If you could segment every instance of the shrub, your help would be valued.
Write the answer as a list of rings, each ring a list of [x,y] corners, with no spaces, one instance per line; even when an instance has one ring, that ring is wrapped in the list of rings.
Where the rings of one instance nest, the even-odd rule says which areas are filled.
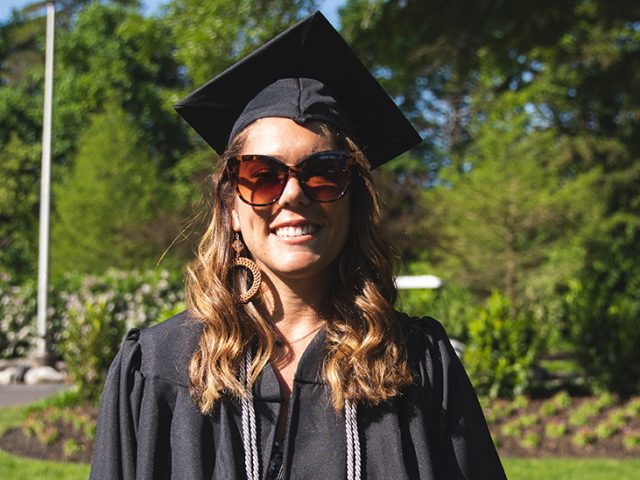
[[[631,418],[636,416],[640,416],[640,397],[635,397],[631,399],[630,399],[625,408],[625,413]]]
[[[118,349],[125,332],[132,327],[145,327],[162,320],[184,308],[182,298],[170,281],[169,274],[165,272],[129,272],[111,271],[101,277],[86,276],[77,290],[71,293],[65,292],[59,294],[64,301],[65,309],[61,314],[62,322],[66,327],[61,346],[62,353],[67,365],[71,379],[81,387],[79,391],[83,393],[89,401],[98,398],[110,364]]]
[[[567,433],[567,428],[565,424],[559,421],[553,421],[545,424],[545,436],[553,439],[557,439],[563,436]]]
[[[94,306],[102,299],[107,299],[105,307],[114,320],[123,324],[125,330],[132,327],[144,327],[167,318],[185,308],[182,280],[180,276],[172,275],[165,271],[131,272],[109,271],[101,276],[83,276],[76,274],[69,274],[57,279],[49,290],[49,299],[47,333],[49,351],[55,357],[62,357],[63,350],[61,346],[67,337],[67,331],[74,312],[83,311],[89,304]],[[34,281],[27,281],[19,285],[13,283],[9,275],[0,275],[0,358],[12,358],[26,356],[33,348],[37,334],[36,327],[36,287]]]
[[[522,432],[522,427],[518,421],[516,420],[504,424],[501,428],[501,432],[504,436],[511,437],[519,437]]]
[[[636,450],[640,449],[640,432],[632,431],[626,431],[623,436],[623,443],[624,447],[628,450]]]
[[[67,313],[68,317],[68,324],[64,341],[62,345],[62,351],[71,379],[75,384],[80,386],[80,392],[89,401],[98,401],[111,362],[117,350],[125,332],[125,323],[115,319],[111,312],[109,298],[105,297],[94,301],[89,301],[71,308]]]
[[[526,396],[522,395],[517,395],[513,400],[512,405],[513,403],[514,408],[519,409],[526,409],[529,405],[529,400]]]
[[[576,357],[580,365],[589,376],[592,383],[604,389],[626,395],[640,392],[640,329],[637,322],[640,317],[640,267],[631,254],[634,250],[627,252],[617,250],[617,246],[624,244],[637,246],[640,233],[640,228],[621,230],[611,241],[613,245],[603,243],[600,260],[591,262],[582,274],[580,282],[574,281],[567,296],[568,310],[573,340],[576,350]],[[628,238],[628,244],[624,237],[636,237]]]
[[[600,410],[611,406],[615,404],[617,400],[616,396],[608,392],[603,392],[597,396],[595,403],[596,407]]]
[[[36,286],[34,281],[28,281],[20,285],[13,284],[8,274],[0,274],[0,358],[12,358],[26,356],[35,345],[35,340],[37,335],[36,324]]]
[[[541,350],[542,336],[534,327],[531,316],[523,312],[510,319],[511,306],[509,300],[495,290],[484,307],[470,324],[469,341],[464,357],[464,362],[468,373],[477,390],[492,397],[509,396],[523,392],[531,383],[534,363]]]
[[[557,393],[552,397],[552,402],[557,406],[559,410],[569,408],[571,405],[571,396],[565,391],[561,391]]]
[[[580,428],[574,435],[572,440],[575,445],[582,448],[595,442],[596,440],[596,435],[587,428]]]
[[[581,404],[577,409],[572,412],[569,418],[569,423],[574,426],[581,426],[586,425],[591,418],[599,414],[602,409],[598,404],[596,399],[596,401],[586,401]]]
[[[450,337],[466,343],[469,337],[469,324],[475,316],[478,307],[477,302],[472,293],[467,289],[450,285],[445,285],[440,288],[433,290],[420,289],[400,290],[399,295],[399,308],[410,315],[419,316],[427,315],[436,318],[442,323]]]
[[[595,431],[597,437],[601,440],[607,439],[613,436],[620,428],[612,422],[605,420],[597,425]]]
[[[530,449],[534,449],[540,446],[541,440],[538,434],[534,432],[528,432],[523,438],[520,443],[524,448]]]
[[[626,424],[627,419],[627,415],[624,409],[621,408],[617,408],[610,411],[607,417],[608,422],[617,427],[620,428]]]
[[[521,426],[526,427],[530,427],[536,425],[539,421],[538,415],[530,414],[528,415],[523,415],[519,418],[519,422]]]

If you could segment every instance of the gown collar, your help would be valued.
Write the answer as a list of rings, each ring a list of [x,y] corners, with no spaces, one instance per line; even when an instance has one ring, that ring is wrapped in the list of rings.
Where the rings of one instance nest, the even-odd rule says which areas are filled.
[[[323,329],[320,329],[309,344],[303,353],[298,364],[296,372],[294,376],[294,382],[306,384],[327,384],[322,375],[324,357],[326,350],[326,335]],[[283,400],[280,390],[280,386],[276,375],[270,362],[268,362],[254,385],[253,391],[254,399],[270,402],[282,402]]]

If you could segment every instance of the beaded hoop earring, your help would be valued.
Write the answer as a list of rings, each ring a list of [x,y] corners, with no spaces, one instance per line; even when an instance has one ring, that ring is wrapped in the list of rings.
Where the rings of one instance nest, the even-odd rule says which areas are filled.
[[[246,304],[253,298],[258,291],[261,283],[261,272],[255,262],[248,258],[239,256],[245,247],[237,232],[235,231],[234,240],[231,245],[236,254],[236,257],[233,262],[233,267],[241,267],[246,268],[250,271],[252,278],[252,283],[250,287],[247,291],[236,296],[237,299],[240,304]]]

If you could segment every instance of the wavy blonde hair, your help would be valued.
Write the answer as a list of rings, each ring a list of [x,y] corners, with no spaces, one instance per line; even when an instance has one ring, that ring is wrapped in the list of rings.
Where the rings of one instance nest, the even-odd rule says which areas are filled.
[[[393,280],[391,248],[384,233],[380,203],[372,179],[368,160],[354,142],[329,125],[320,124],[322,131],[352,153],[357,171],[352,183],[350,197],[351,221],[346,244],[338,259],[337,278],[327,303],[328,320],[325,325],[327,348],[323,368],[324,376],[331,387],[333,407],[337,410],[343,409],[346,398],[359,403],[377,405],[399,394],[401,388],[412,380],[401,326],[393,307],[397,294]],[[186,283],[187,299],[190,315],[202,323],[202,333],[189,367],[191,394],[203,413],[209,412],[224,395],[243,397],[247,392],[237,376],[242,356],[255,342],[257,350],[253,358],[248,379],[251,386],[273,354],[275,343],[274,331],[259,297],[244,305],[238,305],[233,292],[246,287],[247,278],[233,271],[231,212],[235,195],[234,186],[228,177],[225,167],[228,159],[240,152],[247,135],[247,129],[235,138],[220,159],[218,167],[212,175],[211,200],[207,208],[211,217],[206,231],[199,244],[196,257],[187,268]]]

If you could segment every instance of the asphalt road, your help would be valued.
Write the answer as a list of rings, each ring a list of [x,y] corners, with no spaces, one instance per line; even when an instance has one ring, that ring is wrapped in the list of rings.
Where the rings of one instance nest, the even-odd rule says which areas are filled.
[[[0,408],[19,405],[26,405],[64,390],[71,388],[71,385],[63,384],[39,384],[35,385],[13,384],[11,385],[0,385]]]

